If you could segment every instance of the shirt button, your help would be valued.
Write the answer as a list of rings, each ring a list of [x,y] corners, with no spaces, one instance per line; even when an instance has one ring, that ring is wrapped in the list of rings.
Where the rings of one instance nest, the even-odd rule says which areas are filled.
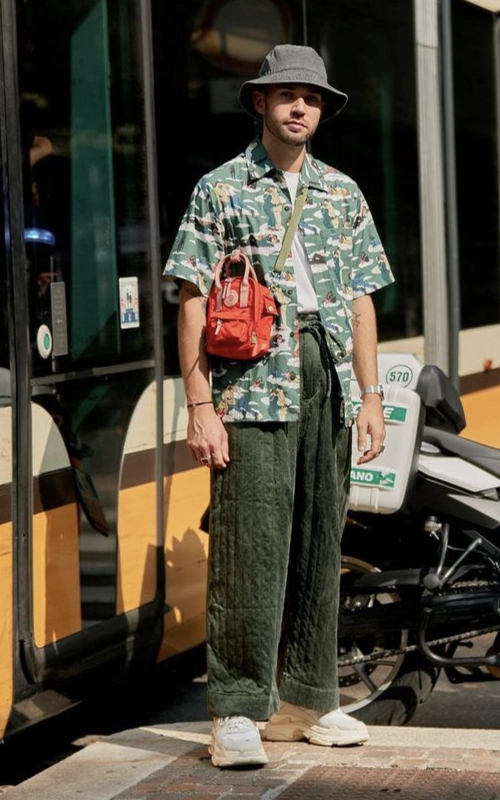
[[[287,205],[284,206],[284,210],[287,211],[287,212],[291,210],[291,206],[287,204]]]

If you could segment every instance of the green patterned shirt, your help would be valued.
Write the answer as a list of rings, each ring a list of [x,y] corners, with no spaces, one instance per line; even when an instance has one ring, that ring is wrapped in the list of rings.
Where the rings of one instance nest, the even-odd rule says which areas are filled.
[[[243,153],[203,176],[195,187],[166,264],[164,276],[191,281],[207,296],[213,280],[213,266],[225,255],[239,248],[247,254],[258,275],[263,276],[279,303],[280,315],[274,328],[270,353],[259,361],[219,361],[211,363],[213,397],[216,410],[224,422],[241,421],[293,421],[298,419],[300,400],[300,367],[296,281],[290,254],[281,273],[273,272],[292,211],[291,199],[283,172],[274,166],[260,139],[256,138]],[[350,394],[352,367],[352,299],[381,288],[394,280],[366,201],[356,183],[346,175],[306,154],[298,186],[308,185],[308,193],[299,226],[311,265],[321,320],[338,376],[343,397],[343,418],[346,425],[352,424],[353,412]]]

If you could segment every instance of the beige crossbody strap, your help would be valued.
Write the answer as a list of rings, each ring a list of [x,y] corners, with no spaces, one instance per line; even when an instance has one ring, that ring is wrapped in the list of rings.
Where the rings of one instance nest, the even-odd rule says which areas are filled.
[[[302,211],[307,195],[307,187],[303,186],[296,199],[293,212],[287,229],[285,235],[280,253],[273,271],[277,272],[281,272],[292,246],[293,239],[295,235]]]

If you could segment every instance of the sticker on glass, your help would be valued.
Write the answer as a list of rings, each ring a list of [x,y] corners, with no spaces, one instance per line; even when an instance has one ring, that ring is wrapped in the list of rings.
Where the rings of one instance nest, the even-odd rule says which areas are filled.
[[[51,355],[53,342],[51,332],[47,325],[43,324],[38,328],[37,333],[37,348],[39,353],[42,358],[47,359]]]
[[[139,317],[138,277],[119,278],[120,306],[120,326],[122,329],[135,328],[140,326]]]

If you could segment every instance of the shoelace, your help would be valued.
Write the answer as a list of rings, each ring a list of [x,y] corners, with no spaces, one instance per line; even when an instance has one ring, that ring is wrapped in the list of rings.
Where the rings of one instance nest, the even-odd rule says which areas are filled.
[[[224,717],[219,720],[219,725],[224,726],[229,732],[233,732],[240,731],[250,729],[249,720],[242,716],[236,716],[234,717]]]

